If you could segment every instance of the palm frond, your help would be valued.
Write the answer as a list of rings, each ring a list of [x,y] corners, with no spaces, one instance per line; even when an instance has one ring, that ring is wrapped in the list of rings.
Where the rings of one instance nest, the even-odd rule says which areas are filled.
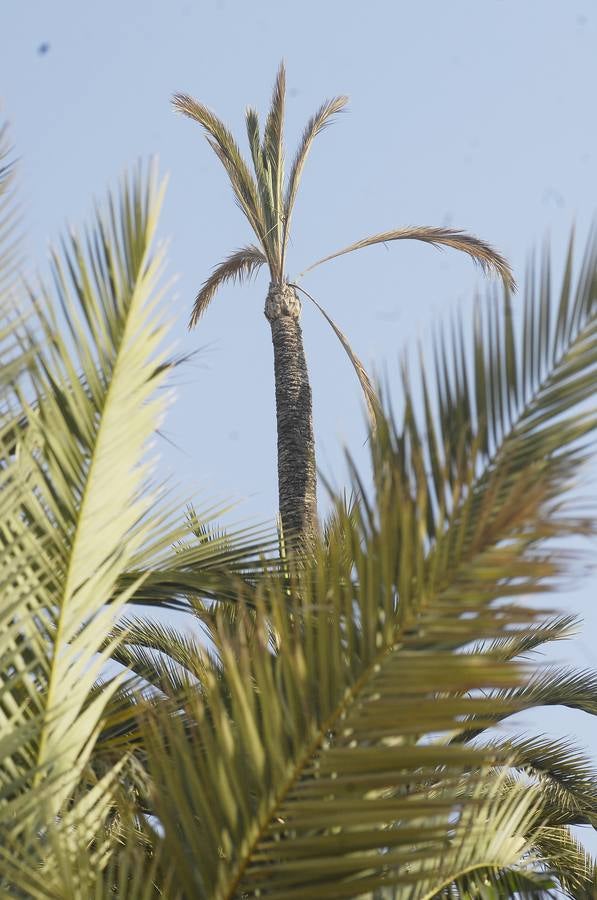
[[[267,245],[265,241],[266,228],[261,200],[256,184],[232,134],[218,117],[205,106],[188,95],[179,93],[173,96],[173,105],[176,110],[199,123],[207,133],[208,142],[222,163],[228,175],[239,206],[247,218],[253,230],[267,254]]]
[[[283,246],[285,251],[290,228],[292,215],[304,166],[314,140],[329,123],[334,116],[344,109],[349,100],[347,96],[339,96],[325,102],[309,120],[303,132],[299,146],[290,169],[284,199],[284,217]]]
[[[569,249],[558,305],[552,304],[548,254],[544,258],[537,278],[530,276],[525,287],[520,329],[515,329],[508,292],[500,303],[496,297],[476,310],[472,350],[469,354],[462,324],[436,343],[434,373],[436,405],[430,401],[429,367],[422,361],[420,374],[423,402],[422,423],[416,422],[411,412],[405,418],[400,445],[414,442],[415,452],[429,493],[428,514],[430,533],[443,527],[442,522],[459,507],[466,516],[474,511],[479,495],[494,490],[497,510],[534,490],[545,490],[547,499],[579,464],[583,454],[581,443],[596,427],[592,409],[580,405],[592,395],[597,359],[595,332],[597,317],[597,243],[591,235],[576,285],[572,276],[572,244]],[[558,508],[556,531],[566,527],[573,533],[592,533],[592,512],[569,518]],[[404,383],[408,410],[412,411],[416,402],[411,387]],[[426,431],[424,450],[420,430]],[[545,523],[545,538],[551,527]]]
[[[28,386],[16,387],[28,425],[20,436],[14,464],[8,465],[16,492],[0,491],[2,526],[3,607],[0,613],[2,637],[2,745],[0,749],[0,828],[6,841],[36,832],[55,817],[72,794],[91,756],[103,711],[118,682],[92,698],[94,682],[112,647],[101,649],[114,618],[135,588],[115,593],[115,585],[139,546],[152,535],[146,513],[153,508],[157,529],[163,523],[147,486],[146,446],[163,411],[166,397],[154,395],[161,381],[155,369],[165,357],[161,345],[165,330],[155,313],[163,256],[152,247],[163,190],[140,172],[124,182],[119,202],[111,198],[84,242],[73,233],[62,258],[55,252],[53,270],[56,293],[66,313],[73,340],[70,347],[55,327],[55,317],[44,287],[37,297],[36,319],[47,340],[26,371]],[[26,402],[25,389],[34,393],[35,406]]]
[[[258,112],[249,106],[246,111],[246,123],[247,135],[258,189],[264,215],[265,233],[264,238],[268,248],[270,259],[274,260],[276,256],[277,219],[273,191],[273,185],[268,160],[263,149],[261,139]]]
[[[543,645],[551,642],[571,639],[580,629],[581,623],[577,616],[566,614],[556,616],[547,619],[530,632],[523,635],[513,635],[484,646],[473,646],[473,652],[478,652],[482,649],[494,654],[503,659],[526,658],[536,654]]]
[[[284,276],[282,265],[282,250],[283,216],[284,157],[283,134],[285,107],[286,76],[284,64],[282,61],[277,73],[269,112],[266,121],[264,129],[262,152],[271,188],[271,196],[273,201],[271,213],[273,233],[272,238],[272,244],[275,249],[277,268],[275,272],[276,280],[281,283]]]
[[[446,246],[466,253],[481,267],[484,272],[497,274],[509,290],[514,291],[517,287],[506,259],[486,242],[461,230],[438,227],[418,226],[410,226],[381,233],[360,240],[315,262],[302,272],[300,277],[322,264],[345,254],[377,244],[384,244],[397,240],[418,240],[439,248]]]
[[[502,780],[498,779],[487,794],[481,787],[478,806],[471,806],[458,822],[454,834],[445,851],[413,862],[406,872],[400,872],[388,879],[389,885],[394,881],[400,885],[393,895],[396,900],[431,900],[445,892],[450,896],[450,887],[457,887],[457,896],[475,896],[475,887],[479,882],[494,889],[496,896],[514,896],[522,889],[522,896],[545,897],[543,890],[553,884],[538,876],[532,857],[525,859],[540,828],[535,824],[539,807],[537,794],[521,786],[504,796]],[[505,894],[508,886],[514,890]]]
[[[499,737],[484,745],[496,748],[498,755],[507,754],[511,761],[512,769],[524,774],[526,784],[531,779],[541,792],[544,821],[551,825],[597,825],[597,771],[594,764],[585,753],[567,739],[555,739],[541,735],[510,738]]]
[[[531,678],[509,659],[535,648],[552,632],[560,636],[571,622],[544,618],[546,613],[531,613],[518,599],[553,587],[566,556],[539,550],[542,541],[595,527],[586,516],[565,514],[560,492],[586,456],[576,445],[597,426],[591,411],[575,413],[552,398],[536,431],[511,427],[507,402],[513,381],[505,379],[506,362],[520,358],[509,318],[502,339],[480,345],[475,331],[475,373],[469,374],[464,337],[459,331],[437,353],[438,415],[433,412],[424,381],[424,428],[418,424],[411,383],[404,377],[405,410],[401,427],[381,416],[371,441],[374,491],[371,499],[354,469],[357,508],[343,513],[312,573],[307,566],[286,580],[282,597],[272,583],[257,603],[256,637],[250,639],[240,619],[233,630],[222,623],[217,677],[185,704],[187,721],[156,710],[147,735],[157,814],[165,829],[164,842],[191,894],[225,896],[236,890],[282,898],[309,895],[347,897],[387,888],[430,895],[449,883],[428,880],[443,870],[454,885],[462,875],[453,862],[460,846],[449,826],[458,808],[467,823],[475,772],[482,797],[490,796],[494,782],[483,780],[484,765],[508,766],[535,777],[537,803],[553,804],[565,787],[555,759],[542,761],[538,744],[534,768],[519,742],[475,747],[461,738],[490,727],[501,717],[557,694],[544,673]],[[509,862],[488,862],[475,848],[474,827],[466,848],[479,872],[495,885],[522,884],[541,897],[544,865],[532,852],[542,814],[537,808],[516,834]],[[568,341],[561,340],[560,354],[575,361],[573,386],[566,394],[567,404],[585,399],[595,350],[587,335],[593,266],[586,265],[580,298],[560,320]],[[570,675],[557,697],[592,711],[592,681]],[[561,362],[545,349],[533,356],[533,370],[554,385]],[[543,401],[533,374],[519,397],[536,411]],[[579,801],[571,786],[578,773],[568,775],[569,817],[577,815]],[[484,679],[519,678],[518,684],[484,687]],[[570,347],[584,327],[582,360]],[[495,339],[495,309],[489,306],[485,321]],[[540,313],[533,318],[541,335],[551,333]],[[196,829],[197,815],[205,822],[200,854]],[[270,627],[276,634],[276,655],[269,652]],[[497,421],[486,440],[488,409]],[[578,329],[564,327],[570,314]]]
[[[369,377],[362,363],[358,357],[354,352],[347,338],[337,325],[314,297],[299,285],[290,283],[290,286],[302,292],[318,309],[331,327],[338,338],[350,361],[356,373],[364,395],[371,423],[375,428],[375,423],[376,417],[380,411],[380,402]]]
[[[12,150],[8,134],[8,127],[3,123],[0,127],[0,297],[4,303],[5,298],[13,282],[18,266],[21,261],[21,237],[19,231],[19,213],[15,193],[15,163],[12,157]]]
[[[268,263],[266,256],[253,244],[233,252],[221,263],[215,267],[209,278],[205,281],[196,297],[189,323],[189,328],[195,327],[219,288],[228,281],[239,281],[250,279],[263,265]]]
[[[535,840],[536,852],[542,856],[546,870],[557,876],[558,895],[568,897],[572,900],[592,900],[597,892],[597,865],[594,859],[566,826],[554,828],[543,828],[540,834]]]
[[[343,521],[315,572],[298,571],[289,593],[278,594],[274,583],[257,606],[256,638],[250,642],[240,620],[232,631],[222,624],[219,674],[185,702],[187,721],[155,708],[146,738],[155,785],[156,814],[165,827],[164,844],[190,894],[222,897],[241,889],[250,896],[266,886],[275,898],[313,894],[349,897],[396,882],[405,886],[420,854],[435,862],[419,873],[423,884],[449,854],[444,845],[447,824],[473,788],[472,771],[498,756],[475,757],[479,748],[467,747],[463,756],[432,736],[464,728],[468,709],[491,724],[496,700],[479,694],[483,682],[523,677],[515,665],[486,654],[453,653],[479,637],[489,640],[516,624],[525,631],[534,616],[518,605],[493,603],[509,596],[510,586],[500,575],[507,570],[527,589],[549,577],[555,570],[526,557],[527,542],[513,540],[525,520],[532,534],[542,498],[521,512],[520,505],[477,547],[463,545],[462,555],[437,554],[425,575],[426,537],[418,525],[425,498],[408,493],[401,466],[389,465],[385,450],[385,479],[379,482],[378,519],[362,510]],[[384,445],[388,432],[382,421],[371,443]],[[270,626],[277,636],[277,654],[268,653]],[[455,519],[450,545],[467,526]],[[527,835],[523,834],[514,857],[521,863]],[[428,788],[438,770],[443,774],[436,794]],[[197,833],[196,815],[206,824]],[[198,853],[199,832],[204,853]]]
[[[523,685],[512,692],[497,692],[494,696],[496,703],[495,724],[499,723],[505,716],[498,708],[500,701],[506,696],[511,700],[515,700],[519,711],[538,707],[561,706],[582,711],[590,715],[597,715],[597,674],[590,670],[578,670],[568,667],[545,667],[538,671]],[[470,740],[484,730],[475,728],[473,716],[469,729],[460,736],[460,740]],[[501,652],[498,658],[505,658]]]

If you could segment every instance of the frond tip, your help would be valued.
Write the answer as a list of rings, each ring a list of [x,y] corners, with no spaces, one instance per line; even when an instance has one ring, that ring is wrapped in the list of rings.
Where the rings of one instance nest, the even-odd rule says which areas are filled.
[[[208,142],[220,160],[227,173],[238,204],[260,241],[264,239],[265,229],[263,214],[256,185],[247,164],[232,134],[225,125],[208,107],[186,94],[175,94],[172,100],[173,106],[177,111],[199,123],[205,131]]]
[[[513,292],[516,290],[516,283],[509,265],[505,258],[486,242],[460,229],[451,229],[440,227],[418,226],[408,226],[403,228],[388,231],[367,237],[319,260],[302,272],[300,277],[320,265],[342,255],[377,244],[383,244],[391,241],[407,239],[422,241],[438,248],[447,246],[468,254],[482,269],[485,273],[492,273],[499,276],[507,289]]]
[[[298,150],[291,166],[285,198],[285,214],[287,223],[291,217],[303,168],[314,139],[327,127],[333,117],[343,110],[348,102],[348,96],[339,96],[325,102],[309,120],[304,130]]]
[[[189,329],[194,328],[220,286],[227,281],[240,281],[250,279],[259,269],[263,265],[268,263],[264,254],[253,244],[233,252],[221,263],[215,267],[212,273],[202,286],[195,300],[189,323]]]
[[[367,372],[359,358],[353,350],[347,337],[316,299],[303,288],[296,284],[289,285],[302,292],[318,309],[324,317],[340,341],[352,365],[359,380],[365,399],[372,427],[375,428],[376,421],[381,409],[379,398],[374,388]]]

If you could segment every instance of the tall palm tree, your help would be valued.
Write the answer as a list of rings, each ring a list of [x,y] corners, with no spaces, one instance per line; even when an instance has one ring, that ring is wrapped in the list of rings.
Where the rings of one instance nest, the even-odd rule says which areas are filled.
[[[286,179],[284,163],[285,67],[281,64],[277,74],[270,108],[261,134],[258,112],[249,106],[246,112],[246,127],[253,169],[252,173],[229,129],[209,108],[186,94],[176,94],[173,101],[175,108],[201,125],[205,131],[208,142],[225,168],[238,204],[254,232],[257,243],[236,250],[215,268],[198,293],[190,319],[190,328],[195,326],[219,288],[227,281],[250,279],[263,265],[268,267],[270,279],[264,312],[270,324],[273,344],[277,425],[279,506],[284,532],[310,541],[317,529],[315,444],[313,433],[311,392],[300,324],[301,303],[297,293],[298,285],[287,278],[286,263],[292,217],[305,162],[315,138],[347,103],[347,97],[339,96],[325,102],[307,123]],[[437,246],[447,246],[467,253],[486,270],[497,272],[510,288],[514,287],[512,275],[504,258],[485,242],[460,230],[421,226],[390,230],[364,238],[313,263],[302,274],[338,256],[376,244],[405,239],[419,240]],[[369,403],[375,404],[375,398],[363,366],[351,350],[345,337],[328,315],[319,307],[341,341],[355,367]]]

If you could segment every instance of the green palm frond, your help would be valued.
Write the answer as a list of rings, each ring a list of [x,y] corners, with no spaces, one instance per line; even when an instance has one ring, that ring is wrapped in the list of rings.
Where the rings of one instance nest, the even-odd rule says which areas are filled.
[[[115,643],[101,649],[113,621],[136,587],[115,591],[116,584],[139,549],[163,523],[153,492],[147,490],[147,445],[168,399],[156,391],[165,376],[156,376],[156,367],[166,358],[160,346],[166,330],[155,313],[164,253],[151,250],[163,191],[140,172],[123,183],[119,201],[111,198],[84,241],[72,233],[63,256],[53,255],[54,285],[73,339],[69,345],[57,330],[48,293],[41,287],[35,317],[46,339],[27,371],[27,384],[15,387],[27,420],[13,462],[7,465],[15,491],[1,491],[3,601],[0,617],[2,672],[0,771],[0,827],[5,845],[35,833],[58,814],[88,766],[104,710],[119,681],[113,679],[103,692],[93,695],[94,682]],[[28,391],[36,402],[27,402]]]
[[[499,703],[506,697],[510,700],[515,701],[518,711],[539,707],[554,706],[561,706],[579,710],[590,715],[597,715],[597,674],[591,670],[579,670],[568,667],[545,667],[537,672],[523,685],[511,692],[495,692],[494,697],[496,702],[495,723],[499,723],[509,713],[503,714],[499,709]],[[459,740],[470,740],[478,735],[483,729],[476,728],[473,717],[468,730],[459,736]],[[509,653],[506,657],[500,651],[498,658],[512,658]]]
[[[397,240],[418,240],[439,248],[446,246],[466,253],[487,273],[493,273],[499,276],[509,290],[516,290],[516,285],[508,263],[497,251],[484,241],[461,230],[438,227],[418,226],[410,226],[396,229],[377,234],[358,241],[315,262],[302,272],[300,277],[322,264],[345,254],[377,244],[384,244]]]
[[[524,687],[517,690],[517,697],[522,700],[530,706],[551,706],[556,705],[580,710],[592,715],[597,715],[597,673],[593,670],[581,670],[567,667],[549,667],[535,674]]]
[[[597,893],[597,867],[595,861],[567,827],[543,828],[535,843],[537,854],[542,856],[546,870],[557,873],[557,883],[560,890],[556,896],[564,896],[576,900],[593,900]]]
[[[484,646],[487,652],[494,653],[503,659],[528,658],[536,654],[543,645],[552,642],[571,639],[581,627],[581,621],[574,615],[567,614],[559,615],[547,619],[530,632],[523,635],[513,635]],[[474,645],[473,650],[477,652],[482,648]]]
[[[495,886],[527,882],[530,897],[546,889],[541,862],[534,853],[541,815],[538,807],[520,829],[512,828],[509,861],[485,858],[472,828],[450,831],[449,822],[469,823],[474,790],[489,798],[504,765],[537,778],[533,796],[547,809],[563,786],[536,753],[534,770],[520,743],[473,745],[453,738],[492,727],[496,720],[548,697],[549,675],[533,676],[509,660],[568,630],[572,621],[530,612],[518,599],[551,588],[566,557],[540,551],[542,540],[593,528],[586,517],[564,513],[560,492],[583,459],[574,442],[596,427],[591,411],[575,413],[571,429],[556,405],[555,420],[543,419],[539,447],[546,431],[548,452],[505,455],[497,445],[510,439],[507,427],[483,441],[484,417],[500,395],[484,392],[485,407],[477,406],[476,386],[497,379],[495,342],[472,358],[486,380],[468,374],[464,337],[457,334],[450,373],[448,347],[438,355],[439,411],[435,414],[426,394],[423,429],[417,423],[412,389],[405,375],[405,412],[400,428],[382,416],[371,440],[374,491],[370,498],[355,470],[356,511],[337,505],[338,522],[313,572],[308,567],[293,575],[281,597],[275,583],[257,593],[257,620],[220,625],[220,658],[213,676],[184,703],[185,715],[168,716],[164,708],[152,710],[146,736],[156,813],[163,826],[165,847],[189,893],[199,896],[230,896],[237,890],[284,899],[308,895],[350,897],[388,888],[428,897],[465,877],[453,860],[465,859]],[[559,696],[591,710],[592,680],[568,677]],[[567,402],[585,399],[585,381],[577,364],[578,390],[567,393]],[[505,833],[487,823],[482,838]],[[489,686],[491,681],[512,678],[518,683]],[[271,628],[276,636],[276,654],[269,651]],[[490,306],[485,319],[494,323],[495,309]],[[427,881],[444,870],[446,880]]]
[[[180,691],[182,686],[188,688],[192,684],[200,684],[204,681],[206,669],[203,659],[202,642],[190,631],[183,631],[172,626],[140,619],[124,618],[116,627],[113,632],[114,637],[119,636],[118,644],[112,657],[136,675],[140,676],[161,690],[167,685],[171,694],[172,688]],[[157,671],[157,678],[152,674]]]
[[[515,330],[509,297],[478,307],[474,324],[473,352],[469,354],[462,324],[455,327],[451,336],[437,340],[435,355],[436,407],[430,400],[429,379],[424,362],[420,368],[424,414],[420,425],[412,412],[416,404],[411,387],[405,382],[407,400],[403,434],[396,447],[413,442],[412,465],[422,467],[418,480],[428,494],[428,527],[431,535],[443,527],[442,522],[459,507],[464,515],[473,515],[481,495],[494,491],[496,513],[537,490],[545,493],[546,500],[558,492],[583,459],[582,440],[594,430],[596,420],[592,408],[581,405],[592,395],[597,359],[595,332],[597,317],[597,244],[591,235],[576,284],[572,277],[572,244],[569,249],[558,305],[552,301],[548,254],[544,257],[537,279],[529,277],[524,294],[520,328]],[[555,531],[567,528],[574,534],[591,533],[595,529],[590,514],[566,519],[565,511],[558,509]],[[420,430],[424,427],[427,443],[423,451]],[[550,525],[545,523],[542,537],[549,537]]]
[[[446,851],[439,837],[474,779],[463,774],[488,759],[469,746],[461,756],[441,742],[419,743],[418,736],[456,729],[469,708],[490,722],[495,709],[493,698],[463,696],[463,686],[487,687],[485,680],[519,678],[513,665],[488,656],[452,653],[475,637],[494,638],[506,623],[530,623],[529,614],[517,606],[491,611],[494,598],[508,595],[508,584],[499,585],[488,573],[517,561],[517,577],[533,580],[546,574],[532,559],[523,564],[524,543],[510,549],[507,561],[498,535],[493,549],[464,561],[435,599],[407,589],[418,567],[417,543],[405,543],[397,558],[391,535],[408,538],[415,500],[406,495],[396,504],[385,493],[379,508],[399,517],[383,524],[383,533],[369,534],[368,518],[356,527],[344,521],[340,532],[353,548],[349,559],[333,541],[328,564],[321,561],[316,578],[299,574],[291,606],[273,590],[261,607],[256,643],[248,644],[241,626],[221,634],[222,668],[199,696],[190,696],[186,707],[189,722],[203,723],[196,730],[156,709],[149,729],[150,769],[156,781],[155,810],[164,827],[167,850],[190,893],[209,896],[229,896],[235,884],[252,893],[267,885],[276,897],[293,897],[317,890],[319,896],[353,896],[387,883],[422,853],[438,865]],[[268,654],[269,617],[277,637],[278,655]],[[443,777],[437,796],[429,792],[429,778],[440,769]],[[213,853],[207,849],[207,839],[214,841]],[[190,825],[198,816],[205,826]],[[454,786],[441,795],[445,782]],[[414,817],[418,830],[408,827]]]
[[[482,788],[479,794],[480,803],[471,805],[461,818],[445,851],[416,860],[408,867],[408,871],[396,875],[394,880],[401,885],[393,893],[394,900],[429,900],[442,895],[442,891],[455,885],[461,890],[455,896],[467,896],[466,890],[475,897],[474,887],[480,883],[492,887],[498,897],[513,896],[521,887],[524,895],[538,898],[550,884],[533,869],[534,859],[524,859],[531,847],[531,841],[539,830],[536,820],[539,809],[538,797],[534,792],[524,788],[512,789],[504,797],[502,781],[498,779],[487,794]],[[507,886],[514,889],[513,893],[506,893]]]
[[[256,181],[264,216],[265,232],[264,239],[270,251],[268,259],[272,260],[276,258],[277,217],[270,166],[262,145],[258,113],[255,109],[248,107],[246,111],[246,124],[247,134]]]
[[[7,125],[3,123],[0,127],[0,366],[4,385],[19,378],[30,360],[32,348],[23,329],[24,312],[18,303],[15,290],[18,270],[22,260],[22,248],[19,209],[16,193],[16,171]],[[15,436],[21,426],[18,406],[11,412],[11,399],[4,391],[0,401],[0,444],[2,448],[2,455],[13,452]]]
[[[597,825],[597,771],[594,764],[584,753],[566,739],[555,739],[539,735],[530,737],[498,738],[485,746],[494,746],[499,754],[509,754],[512,767],[531,779],[540,787],[544,820],[551,825]]]
[[[189,323],[189,328],[195,327],[219,288],[228,281],[241,281],[250,279],[263,265],[268,263],[266,256],[253,244],[231,253],[222,263],[215,267],[209,278],[205,281],[197,295]]]
[[[104,826],[110,815],[110,808],[118,792],[118,781],[124,767],[121,761],[57,818],[45,820],[43,827],[22,832],[15,838],[4,829],[0,850],[0,887],[3,896],[29,898],[33,900],[61,900],[65,897],[81,898],[93,896],[92,890],[97,880],[97,873],[104,868],[112,850],[117,846],[117,841]]]
[[[285,900],[313,897],[409,900],[429,898],[592,896],[596,865],[572,837],[571,826],[595,822],[597,779],[592,762],[572,744],[539,736],[510,737],[494,728],[516,711],[558,703],[596,715],[597,684],[594,672],[538,666],[532,656],[545,642],[569,636],[575,620],[530,605],[526,598],[555,590],[570,560],[556,539],[595,532],[595,514],[567,503],[563,494],[588,454],[597,418],[589,404],[597,361],[597,241],[591,240],[576,284],[570,247],[558,304],[554,302],[547,262],[529,282],[518,328],[509,303],[509,270],[502,268],[506,296],[480,309],[469,337],[460,324],[435,345],[434,391],[425,366],[416,385],[403,367],[403,414],[393,417],[378,404],[370,439],[372,470],[369,489],[349,456],[353,501],[338,496],[325,536],[304,556],[279,559],[272,531],[257,527],[224,532],[192,509],[182,525],[177,505],[151,488],[147,443],[163,412],[168,367],[157,310],[162,254],[151,250],[161,193],[140,174],[126,182],[83,239],[73,233],[53,259],[54,290],[68,331],[64,337],[47,288],[31,290],[36,312],[33,322],[7,321],[2,333],[19,363],[0,374],[0,536],[3,605],[0,616],[0,892],[12,897],[140,900],[251,897]],[[278,265],[286,240],[280,230],[284,74],[281,67],[262,141],[256,113],[246,113],[255,182],[220,121],[190,98],[180,98],[181,110],[201,122],[259,228],[258,264]],[[196,630],[121,616],[131,603],[189,610]],[[321,310],[342,342],[365,388],[370,381],[335,323]],[[241,266],[230,278],[253,274]]]

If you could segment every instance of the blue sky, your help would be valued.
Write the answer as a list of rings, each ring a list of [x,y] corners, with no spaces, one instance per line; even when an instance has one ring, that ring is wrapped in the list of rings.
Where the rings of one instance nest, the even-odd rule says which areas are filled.
[[[219,166],[196,125],[171,112],[169,100],[174,91],[190,92],[218,112],[242,139],[245,105],[266,108],[279,59],[286,59],[289,86],[287,140],[294,144],[306,120],[326,96],[350,94],[350,108],[317,142],[306,168],[295,217],[289,269],[291,277],[318,258],[372,232],[408,224],[449,225],[466,228],[495,244],[508,256],[521,282],[529,252],[549,235],[558,265],[573,222],[582,244],[595,214],[597,39],[597,10],[590,0],[434,0],[304,1],[268,0],[105,0],[100,4],[39,0],[5,0],[0,46],[0,99],[19,153],[30,265],[45,269],[48,243],[69,223],[83,222],[93,199],[115,182],[125,167],[155,154],[171,177],[160,232],[171,240],[169,271],[179,277],[167,303],[180,350],[205,349],[179,378],[178,399],[165,428],[180,450],[161,442],[160,476],[170,476],[200,507],[213,500],[242,499],[236,519],[272,519],[277,505],[272,343],[262,310],[267,286],[265,275],[249,286],[224,288],[194,333],[185,330],[194,295],[214,264],[251,237]],[[470,317],[474,295],[486,286],[468,258],[416,244],[401,243],[344,257],[312,273],[303,282],[339,323],[367,367],[394,376],[402,352],[457,310]],[[304,309],[303,326],[313,388],[318,461],[324,475],[341,487],[347,481],[342,449],[347,444],[362,466],[366,461],[364,418],[358,384],[341,347],[316,309]],[[564,608],[582,613],[588,623],[583,638],[556,653],[583,666],[595,665],[595,573],[558,600]],[[546,732],[576,734],[586,746],[597,744],[596,726],[574,714],[549,711],[539,717]]]

